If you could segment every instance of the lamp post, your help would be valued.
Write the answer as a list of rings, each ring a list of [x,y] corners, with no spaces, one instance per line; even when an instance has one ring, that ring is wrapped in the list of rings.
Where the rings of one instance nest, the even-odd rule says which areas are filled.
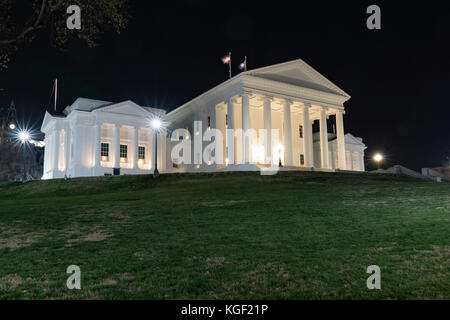
[[[381,154],[377,153],[376,155],[375,153],[374,160],[376,161],[378,165],[378,169],[380,169],[380,163],[383,159],[383,156]]]
[[[159,172],[157,166],[157,142],[158,134],[161,129],[162,125],[162,121],[158,118],[154,118],[151,122],[151,126],[153,129],[155,137],[155,159],[154,164],[155,166],[153,176],[155,177],[159,176]]]
[[[26,180],[26,144],[29,140],[30,139],[30,135],[29,132],[25,131],[19,131],[18,133],[18,137],[22,144],[23,150],[23,182],[27,181]]]

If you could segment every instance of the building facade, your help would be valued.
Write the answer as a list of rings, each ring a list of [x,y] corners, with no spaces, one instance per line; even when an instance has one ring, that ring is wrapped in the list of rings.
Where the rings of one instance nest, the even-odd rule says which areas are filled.
[[[332,171],[337,170],[364,171],[364,145],[361,138],[355,138],[350,134],[344,135],[344,104],[350,96],[300,59],[280,64],[243,72],[168,113],[160,109],[139,106],[131,101],[115,103],[80,98],[64,110],[65,116],[52,116],[47,112],[41,129],[45,134],[46,144],[43,179],[67,177],[152,173],[154,168],[155,153],[157,156],[158,170],[162,172],[187,172],[245,170],[257,170],[266,166],[280,166],[291,169]],[[154,149],[155,135],[150,125],[150,119],[155,117],[164,118],[169,124],[168,132],[158,134],[158,152]],[[184,163],[173,163],[173,151],[180,142],[191,142],[188,158]],[[193,148],[196,140],[202,148]],[[313,128],[318,126],[319,131],[313,135]],[[330,127],[335,128],[335,133],[329,134]],[[182,135],[178,129],[185,129]],[[219,133],[222,139],[216,138]]]

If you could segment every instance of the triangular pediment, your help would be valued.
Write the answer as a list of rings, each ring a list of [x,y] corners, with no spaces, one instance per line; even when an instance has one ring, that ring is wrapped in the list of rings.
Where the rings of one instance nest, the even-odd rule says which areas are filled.
[[[99,111],[104,112],[111,113],[119,115],[124,115],[142,117],[148,117],[150,114],[150,112],[135,103],[131,101],[127,101],[119,103],[105,106],[104,106],[98,109]]]
[[[348,94],[334,84],[306,63],[302,59],[292,61],[253,70],[245,72],[247,74],[256,77],[288,84],[324,92],[341,95],[350,98]]]
[[[351,144],[360,146],[364,147],[366,146],[362,140],[361,138],[356,137],[349,133],[346,133],[344,136],[345,144]],[[330,142],[330,143],[335,144],[337,144],[337,139],[335,135],[336,134],[333,134],[332,139]]]

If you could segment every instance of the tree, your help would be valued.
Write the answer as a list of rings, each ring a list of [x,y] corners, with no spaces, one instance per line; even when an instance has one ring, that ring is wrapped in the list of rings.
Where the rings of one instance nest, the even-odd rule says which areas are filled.
[[[129,17],[128,12],[128,0],[12,0],[0,0],[0,70],[7,68],[13,53],[18,50],[23,44],[32,42],[39,32],[46,32],[49,36],[51,44],[59,50],[66,50],[66,45],[71,38],[78,38],[83,40],[91,47],[98,45],[99,38],[104,32],[112,30],[119,34],[126,25]],[[81,12],[81,30],[71,30],[67,28],[66,21],[69,16],[66,9],[73,4],[80,6]]]

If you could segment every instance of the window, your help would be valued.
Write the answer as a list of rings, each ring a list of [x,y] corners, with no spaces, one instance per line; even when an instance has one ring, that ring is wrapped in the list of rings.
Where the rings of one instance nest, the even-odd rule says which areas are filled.
[[[303,138],[303,126],[301,125],[299,125],[299,138]]]
[[[125,145],[120,145],[120,158],[128,159],[127,158],[127,150],[128,148],[127,147],[129,146]]]
[[[305,164],[304,159],[304,154],[300,154],[300,164],[303,166]]]
[[[208,125],[207,124],[208,131],[210,129],[211,125],[211,119],[209,115],[207,119],[207,123]]]
[[[109,144],[107,143],[101,143],[101,156],[104,157],[109,157]]]
[[[226,114],[226,126],[228,126],[228,114]]]
[[[138,159],[141,160],[145,160],[145,147],[143,146],[139,146],[138,149]]]

